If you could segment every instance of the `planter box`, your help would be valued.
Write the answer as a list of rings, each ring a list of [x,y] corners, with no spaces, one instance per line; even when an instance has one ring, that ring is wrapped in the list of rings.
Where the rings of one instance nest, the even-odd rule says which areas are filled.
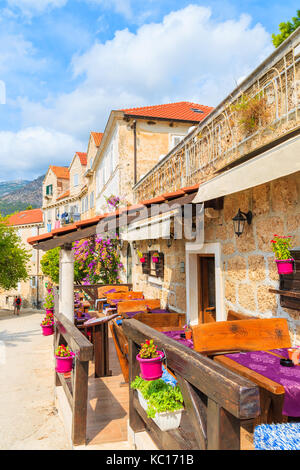
[[[183,410],[184,409],[180,409],[175,411],[158,413],[156,414],[155,418],[151,418],[159,428],[163,431],[167,431],[175,429],[179,427]],[[143,396],[139,390],[137,390],[140,404],[145,411],[147,411],[147,400]]]

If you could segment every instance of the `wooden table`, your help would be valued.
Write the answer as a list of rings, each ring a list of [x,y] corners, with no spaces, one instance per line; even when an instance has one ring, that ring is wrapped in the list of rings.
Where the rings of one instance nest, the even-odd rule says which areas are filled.
[[[260,387],[260,397],[261,415],[253,421],[255,425],[264,423],[265,424],[280,423],[287,422],[288,418],[282,414],[283,403],[285,391],[282,385],[250,369],[223,355],[218,355],[213,357],[214,360],[234,372],[250,380]]]

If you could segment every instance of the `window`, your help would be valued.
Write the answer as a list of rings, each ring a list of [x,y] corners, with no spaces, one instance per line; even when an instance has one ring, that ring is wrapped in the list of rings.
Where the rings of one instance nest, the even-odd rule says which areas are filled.
[[[52,184],[47,186],[46,187],[46,195],[48,196],[52,196],[53,194],[53,186]]]
[[[90,209],[94,208],[94,193],[93,191],[90,195]]]
[[[183,140],[184,136],[176,135],[172,135],[172,148],[176,146]]]
[[[81,202],[81,213],[84,213],[84,199],[82,199]]]
[[[79,185],[79,176],[80,175],[76,174],[74,176],[74,185],[75,187]]]

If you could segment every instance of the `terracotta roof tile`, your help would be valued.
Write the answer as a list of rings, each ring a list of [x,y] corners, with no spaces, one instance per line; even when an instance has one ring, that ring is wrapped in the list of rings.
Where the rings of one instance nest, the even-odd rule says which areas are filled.
[[[193,122],[200,122],[214,109],[211,107],[189,102],[184,101],[175,103],[165,104],[135,108],[125,109],[120,110],[127,115],[138,116],[152,118],[158,118],[171,119]]]
[[[49,167],[54,173],[57,177],[57,178],[64,179],[69,179],[70,177],[69,170],[67,167],[63,167],[50,165],[50,167]]]
[[[22,211],[16,214],[13,214],[8,220],[8,224],[12,226],[16,226],[20,225],[31,224],[42,223],[43,221],[43,211],[40,209],[31,209],[33,210]]]
[[[65,198],[69,196],[70,196],[70,192],[69,190],[65,192],[58,197],[57,197],[56,201],[57,199],[57,201]]]
[[[91,136],[92,135],[96,146],[99,147],[103,136],[103,133],[95,132],[91,132]]]
[[[79,158],[82,166],[86,166],[87,164],[87,153],[81,152],[76,152],[76,156],[77,154]]]

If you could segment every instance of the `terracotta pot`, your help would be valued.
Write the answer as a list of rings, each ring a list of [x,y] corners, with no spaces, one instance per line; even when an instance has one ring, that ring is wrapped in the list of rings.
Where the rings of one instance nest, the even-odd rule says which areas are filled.
[[[185,337],[187,340],[191,340],[192,338],[192,330],[186,330],[185,333]]]

